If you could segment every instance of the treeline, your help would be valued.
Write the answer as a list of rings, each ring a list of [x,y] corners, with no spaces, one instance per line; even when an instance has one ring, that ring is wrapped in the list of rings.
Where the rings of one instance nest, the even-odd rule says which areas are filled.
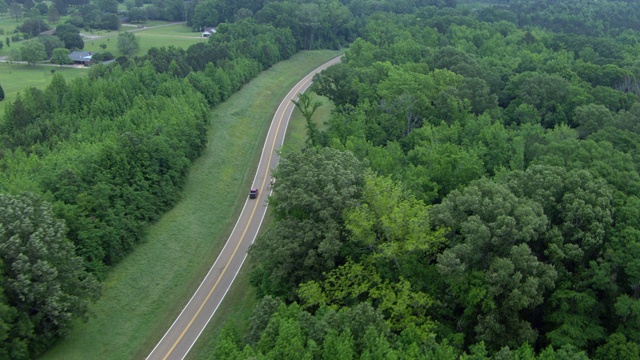
[[[625,33],[631,34],[636,31],[640,30],[640,10],[634,1],[621,0],[599,1],[578,0],[567,2],[559,2],[551,0],[499,0],[495,1],[479,1],[488,6],[479,10],[480,19],[488,21],[498,21],[503,20],[517,23],[521,26],[534,26],[546,28],[555,32],[579,34],[593,36],[600,36],[605,34],[618,35]],[[472,3],[468,1],[458,1],[462,3]]]
[[[209,42],[196,45],[185,51],[174,47],[153,49],[146,56],[132,59],[120,58],[113,64],[92,66],[87,76],[68,82],[58,73],[44,90],[28,88],[6,107],[0,126],[0,193],[9,194],[0,196],[0,358],[22,359],[31,358],[44,351],[68,332],[74,318],[87,316],[87,304],[98,297],[100,288],[96,279],[102,279],[111,266],[122,260],[143,239],[146,227],[178,201],[191,164],[206,146],[210,109],[223,101],[266,68],[292,55],[297,51],[296,40],[288,30],[247,20],[236,24],[223,24]]]
[[[640,246],[638,238],[640,143],[640,107],[635,85],[640,73],[636,63],[640,33],[631,29],[621,36],[555,33],[539,27],[520,28],[512,21],[485,21],[485,12],[424,7],[411,14],[376,14],[368,18],[361,37],[352,44],[341,63],[316,76],[312,89],[337,105],[323,133],[311,132],[313,147],[281,159],[273,199],[275,225],[257,240],[250,253],[255,266],[250,279],[264,297],[254,312],[247,335],[228,328],[215,349],[220,358],[315,358],[350,359],[506,359],[636,359],[640,357]]]

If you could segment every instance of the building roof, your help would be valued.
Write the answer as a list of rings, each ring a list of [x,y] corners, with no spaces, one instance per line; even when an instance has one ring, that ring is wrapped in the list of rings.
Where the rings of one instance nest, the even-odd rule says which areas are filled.
[[[93,53],[91,52],[77,51],[73,51],[68,55],[71,60],[75,62],[86,62],[91,60]]]

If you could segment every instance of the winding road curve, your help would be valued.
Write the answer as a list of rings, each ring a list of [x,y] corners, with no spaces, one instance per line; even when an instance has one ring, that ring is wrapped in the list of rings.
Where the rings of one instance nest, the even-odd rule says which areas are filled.
[[[295,106],[292,101],[300,93],[304,92],[311,84],[315,74],[340,61],[340,56],[322,65],[307,75],[291,89],[279,106],[274,116],[265,141],[257,170],[253,182],[253,187],[260,189],[259,196],[255,199],[247,199],[236,224],[227,242],[215,262],[194,294],[175,321],[149,355],[146,360],[180,360],[184,359],[214,314],[229,289],[246,258],[248,248],[255,240],[267,210],[267,200],[270,193],[268,186],[271,170],[277,166],[279,160],[278,151],[282,145],[290,117]]]

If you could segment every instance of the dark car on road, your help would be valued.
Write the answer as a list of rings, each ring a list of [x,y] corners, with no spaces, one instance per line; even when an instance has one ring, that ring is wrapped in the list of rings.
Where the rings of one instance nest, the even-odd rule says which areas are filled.
[[[258,194],[258,189],[256,188],[252,188],[249,193],[249,198],[253,199],[256,198],[257,198]]]

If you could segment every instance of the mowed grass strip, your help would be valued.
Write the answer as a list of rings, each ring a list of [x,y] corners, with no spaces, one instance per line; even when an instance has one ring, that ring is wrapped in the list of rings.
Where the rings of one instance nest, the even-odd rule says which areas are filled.
[[[245,200],[252,181],[267,130],[276,107],[292,86],[315,67],[338,55],[336,51],[314,51],[299,53],[291,59],[274,66],[214,110],[209,135],[209,145],[201,157],[194,162],[181,201],[148,230],[147,240],[110,272],[105,282],[102,297],[92,308],[94,315],[88,322],[78,321],[68,338],[44,355],[40,359],[143,359],[160,339],[191,296],[223,247]]]
[[[257,302],[256,291],[249,282],[249,275],[252,265],[248,260],[238,274],[232,286],[207,327],[203,332],[195,345],[187,356],[186,360],[206,360],[213,359],[214,352],[217,341],[221,332],[227,324],[237,328],[244,334],[248,329],[251,313]],[[282,154],[299,151],[305,147],[307,138],[306,120],[297,108],[293,113],[288,126],[284,144],[281,151]],[[313,115],[313,120],[321,129],[325,128],[325,124],[334,108],[333,104],[326,98],[311,93],[313,103],[319,100],[322,104]],[[272,223],[268,212],[263,223],[262,231]]]

